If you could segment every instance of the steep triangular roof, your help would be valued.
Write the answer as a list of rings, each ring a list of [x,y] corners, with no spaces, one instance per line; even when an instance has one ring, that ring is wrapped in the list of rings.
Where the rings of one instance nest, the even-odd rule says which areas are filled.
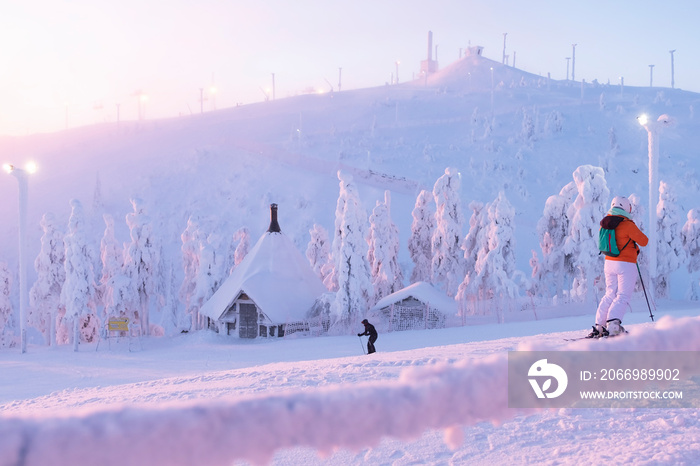
[[[247,294],[269,318],[272,322],[279,323],[304,319],[306,312],[311,308],[318,297],[327,291],[306,260],[289,238],[283,232],[265,232],[241,263],[236,267],[231,275],[202,307],[199,313],[218,320],[241,292]]]

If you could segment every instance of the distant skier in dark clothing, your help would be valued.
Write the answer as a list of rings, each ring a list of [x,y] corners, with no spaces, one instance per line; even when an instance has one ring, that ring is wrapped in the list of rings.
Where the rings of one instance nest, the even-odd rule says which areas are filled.
[[[377,332],[374,326],[367,321],[365,318],[361,323],[365,325],[365,329],[364,333],[358,334],[358,337],[364,336],[368,335],[369,337],[367,344],[367,354],[370,354],[376,352],[375,348],[374,343],[377,340],[378,336]]]

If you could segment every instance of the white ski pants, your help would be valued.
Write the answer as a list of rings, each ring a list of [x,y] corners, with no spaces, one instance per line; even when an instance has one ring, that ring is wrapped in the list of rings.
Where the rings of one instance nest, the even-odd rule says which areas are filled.
[[[606,284],[606,292],[599,304],[596,316],[596,324],[605,326],[608,320],[614,319],[618,319],[622,320],[626,312],[636,284],[638,271],[636,263],[619,261],[605,260],[604,269]]]

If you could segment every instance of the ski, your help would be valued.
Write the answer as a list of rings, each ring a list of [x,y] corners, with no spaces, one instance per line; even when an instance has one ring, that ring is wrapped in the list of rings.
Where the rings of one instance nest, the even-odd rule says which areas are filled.
[[[608,335],[599,337],[591,337],[587,336],[574,338],[564,338],[564,341],[572,341],[587,340],[585,339],[591,340],[595,340],[613,338],[629,333],[626,331],[623,332],[617,335],[611,336]]]

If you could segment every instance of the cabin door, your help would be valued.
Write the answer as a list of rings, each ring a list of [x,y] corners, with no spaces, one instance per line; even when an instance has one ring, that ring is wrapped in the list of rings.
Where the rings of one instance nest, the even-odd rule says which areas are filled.
[[[239,333],[240,338],[256,338],[258,333],[258,318],[255,304],[239,303],[239,316],[240,320]]]

